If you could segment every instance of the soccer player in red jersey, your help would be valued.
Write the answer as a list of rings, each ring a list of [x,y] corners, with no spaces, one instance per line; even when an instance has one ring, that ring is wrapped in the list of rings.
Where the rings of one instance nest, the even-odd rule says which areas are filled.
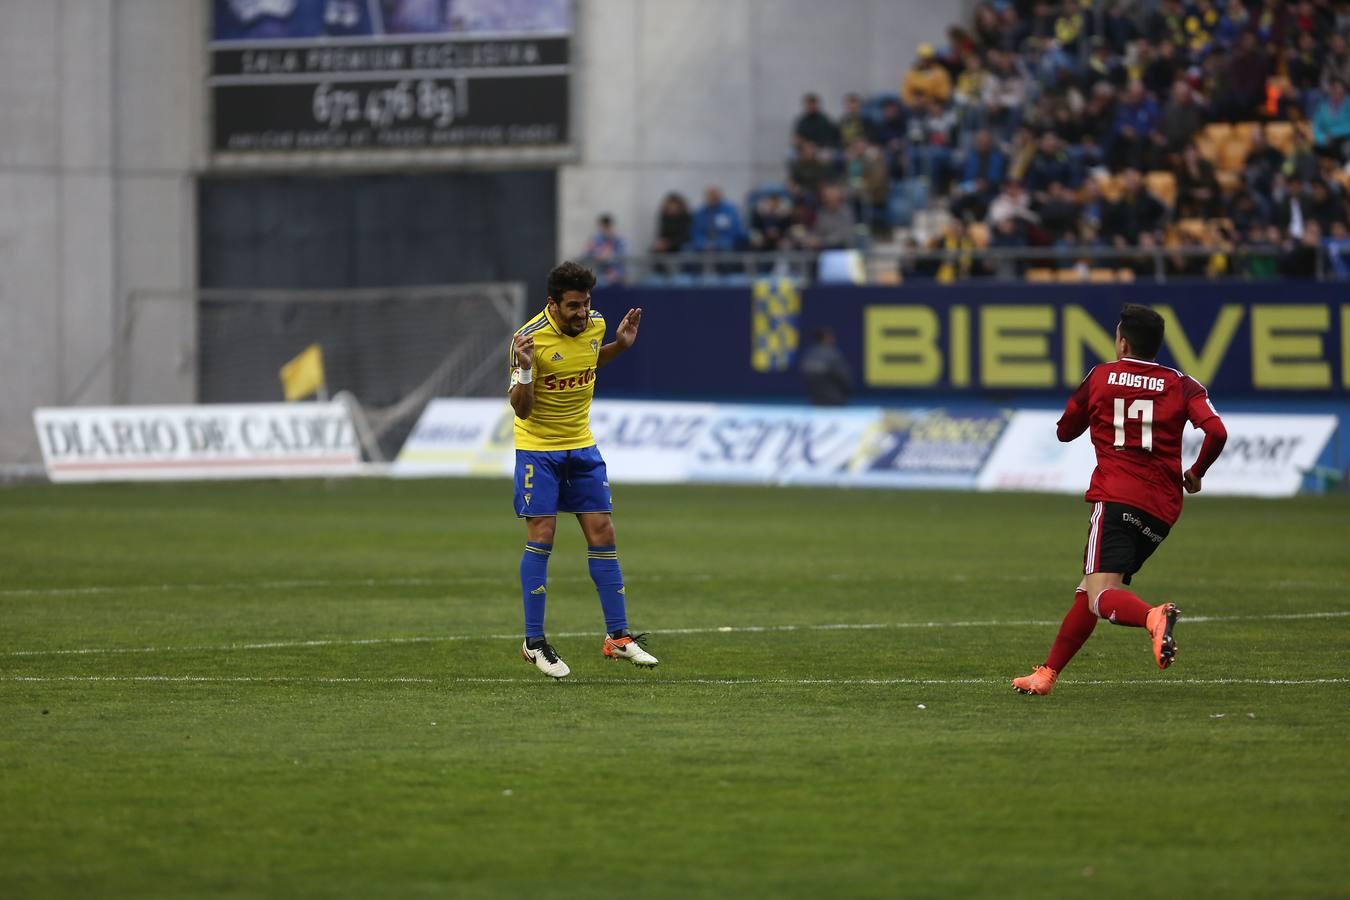
[[[1092,506],[1082,579],[1044,664],[1012,682],[1014,689],[1025,694],[1049,695],[1059,674],[1092,633],[1099,617],[1119,625],[1146,628],[1152,639],[1154,659],[1160,668],[1167,668],[1177,656],[1173,630],[1179,612],[1173,603],[1151,606],[1124,587],[1166,537],[1182,511],[1182,487],[1189,493],[1200,492],[1203,476],[1226,444],[1227,432],[1202,385],[1181,372],[1153,362],[1162,342],[1165,323],[1157,311],[1132,303],[1123,308],[1115,337],[1117,361],[1095,366],[1069,400],[1057,428],[1059,441],[1070,442],[1089,430],[1098,461],[1085,498]],[[1181,458],[1183,432],[1188,421],[1206,433],[1194,466],[1183,472]]]

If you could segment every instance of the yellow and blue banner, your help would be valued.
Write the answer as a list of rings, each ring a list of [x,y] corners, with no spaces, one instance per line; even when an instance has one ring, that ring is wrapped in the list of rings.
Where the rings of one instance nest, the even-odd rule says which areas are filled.
[[[757,280],[752,289],[751,318],[751,365],[754,371],[762,373],[793,371],[800,340],[798,320],[801,312],[801,295],[794,283],[786,278]]]

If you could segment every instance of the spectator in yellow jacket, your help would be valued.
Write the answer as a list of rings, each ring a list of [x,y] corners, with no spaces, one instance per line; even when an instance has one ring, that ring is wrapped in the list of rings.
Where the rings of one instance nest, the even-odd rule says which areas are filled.
[[[916,60],[913,67],[906,73],[901,89],[901,96],[905,105],[910,108],[923,107],[930,101],[936,101],[943,105],[949,101],[952,91],[952,82],[947,69],[937,60],[933,47],[928,44],[921,44],[918,48]]]

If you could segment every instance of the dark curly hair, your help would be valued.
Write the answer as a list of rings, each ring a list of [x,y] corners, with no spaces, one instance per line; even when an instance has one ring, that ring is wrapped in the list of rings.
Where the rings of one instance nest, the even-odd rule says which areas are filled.
[[[1164,321],[1160,314],[1148,307],[1136,304],[1126,304],[1121,311],[1119,327],[1121,335],[1128,341],[1132,353],[1139,358],[1147,360],[1154,359],[1162,344],[1164,333]]]
[[[565,261],[551,270],[547,279],[547,297],[559,303],[567,292],[574,291],[589,293],[596,285],[596,276],[591,270],[580,264],[572,261]]]

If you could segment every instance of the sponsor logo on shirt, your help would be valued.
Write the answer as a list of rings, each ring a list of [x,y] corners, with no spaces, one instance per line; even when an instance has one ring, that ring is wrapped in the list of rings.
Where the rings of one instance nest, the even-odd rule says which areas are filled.
[[[556,391],[571,390],[587,386],[595,380],[595,373],[593,369],[588,367],[578,375],[563,377],[552,374],[545,375],[541,383],[545,390]]]

